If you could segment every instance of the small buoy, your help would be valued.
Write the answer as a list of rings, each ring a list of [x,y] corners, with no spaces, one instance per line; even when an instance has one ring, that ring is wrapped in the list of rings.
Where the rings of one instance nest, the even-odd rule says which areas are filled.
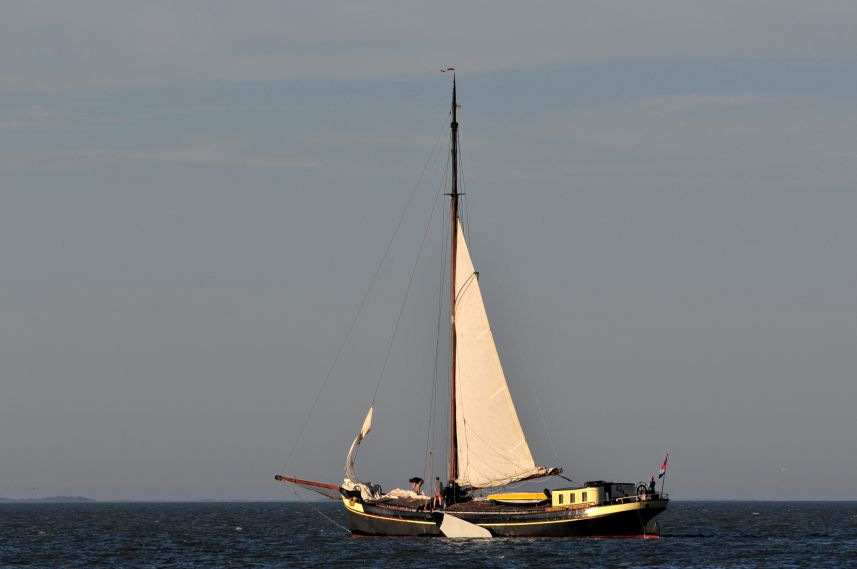
[[[237,531],[242,531],[243,528],[240,526],[236,526],[234,529]]]

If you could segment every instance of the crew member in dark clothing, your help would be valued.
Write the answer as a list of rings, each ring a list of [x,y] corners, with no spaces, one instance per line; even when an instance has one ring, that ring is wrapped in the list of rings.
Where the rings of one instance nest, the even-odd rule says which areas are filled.
[[[418,477],[413,477],[408,480],[412,485],[411,490],[419,495],[421,492],[421,488],[424,481]]]
[[[650,474],[648,486],[649,494],[655,495],[656,491],[656,482],[654,477],[653,474]]]

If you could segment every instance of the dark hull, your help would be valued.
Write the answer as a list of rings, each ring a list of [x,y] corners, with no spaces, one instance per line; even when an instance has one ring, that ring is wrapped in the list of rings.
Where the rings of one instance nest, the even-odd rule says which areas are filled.
[[[548,508],[523,510],[519,512],[509,509],[488,512],[468,511],[466,507],[458,507],[446,512],[466,521],[484,527],[495,537],[656,537],[656,532],[650,523],[655,516],[666,509],[668,500],[654,500],[618,506],[610,506],[573,510],[559,510]],[[362,504],[362,512],[346,504],[352,534],[367,536],[392,536],[439,537],[443,535],[438,526],[444,512],[402,511],[381,506]]]

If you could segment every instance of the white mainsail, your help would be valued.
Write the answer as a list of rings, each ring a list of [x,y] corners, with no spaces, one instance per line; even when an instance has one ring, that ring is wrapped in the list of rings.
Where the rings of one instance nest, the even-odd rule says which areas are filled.
[[[473,488],[483,488],[501,486],[515,481],[557,473],[560,469],[536,466],[517,415],[498,355],[484,305],[477,274],[474,269],[459,220],[457,226],[457,234],[454,321],[456,336],[456,362],[455,393],[458,473],[457,484]]]

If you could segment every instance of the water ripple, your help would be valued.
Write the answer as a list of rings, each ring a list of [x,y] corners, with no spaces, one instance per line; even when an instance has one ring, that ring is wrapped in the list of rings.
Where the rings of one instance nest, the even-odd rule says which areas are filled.
[[[607,539],[524,539],[476,540],[354,538],[314,512],[315,507],[341,524],[346,524],[341,507],[334,503],[308,505],[298,503],[36,504],[0,504],[0,567],[312,567],[316,569],[331,567],[466,567],[470,568],[579,567],[607,566],[629,568],[744,567],[857,567],[857,503],[676,502],[659,518],[663,535],[660,540]]]

